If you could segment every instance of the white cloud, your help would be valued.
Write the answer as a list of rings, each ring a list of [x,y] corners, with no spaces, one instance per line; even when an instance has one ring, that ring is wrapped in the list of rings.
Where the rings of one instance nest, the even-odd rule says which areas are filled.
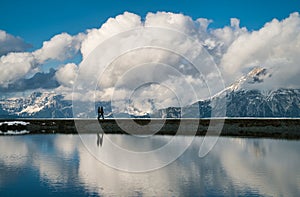
[[[78,69],[76,64],[72,63],[69,63],[65,65],[58,70],[57,71],[55,75],[56,78],[59,83],[64,86],[68,87],[72,87],[77,76],[77,71]]]
[[[119,33],[141,26],[141,17],[132,13],[126,12],[125,13],[114,18],[110,18],[98,29],[93,29],[87,30],[87,37],[83,40],[82,44],[81,51],[83,58],[87,58],[90,52],[102,42],[111,37]]]
[[[149,13],[147,14],[145,22],[144,21],[145,26],[155,27],[168,28],[188,34],[190,36],[196,33],[196,29],[195,22],[188,16],[186,16],[182,14],[177,14],[169,12],[159,12],[155,13]]]
[[[62,61],[72,57],[77,53],[80,48],[81,44],[81,40],[84,38],[84,34],[79,34],[75,36],[71,36],[66,33],[62,33],[43,43],[43,47],[33,52],[13,52],[3,56],[0,59],[0,67],[2,71],[0,75],[0,86],[6,87],[7,85],[27,76],[28,74],[32,74],[38,71],[40,66],[48,60],[55,60]]]
[[[300,81],[297,76],[299,76],[300,72],[299,66],[300,60],[299,52],[300,50],[300,18],[298,13],[293,13],[287,18],[281,21],[275,19],[268,23],[266,23],[264,27],[257,31],[249,32],[243,34],[236,38],[223,56],[221,61],[221,65],[225,74],[235,78],[241,75],[251,68],[258,66],[264,67],[273,71],[273,76],[265,82],[265,88],[290,87],[299,87]]]
[[[200,18],[196,20],[200,25],[200,28],[199,29],[205,33],[206,32],[209,25],[210,24],[214,21],[209,19],[204,18]]]
[[[8,55],[0,57],[0,71],[1,69],[0,76],[0,85],[5,87],[9,84],[22,77],[34,69],[35,69],[36,65],[37,65],[34,56],[30,53],[9,53]]]
[[[88,89],[99,91],[100,95],[95,98],[105,101],[116,99],[115,103],[120,104],[136,91],[137,86],[150,82],[158,82],[162,84],[168,84],[169,88],[176,93],[175,97],[171,94],[159,94],[153,85],[138,94],[140,97],[133,103],[137,106],[144,107],[147,111],[152,110],[152,105],[148,98],[153,97],[157,105],[170,106],[177,105],[179,96],[184,106],[200,99],[205,99],[213,95],[218,88],[213,89],[221,83],[217,78],[219,74],[213,64],[205,63],[201,45],[205,46],[209,53],[218,65],[227,85],[248,72],[251,68],[259,66],[269,68],[273,73],[273,77],[266,79],[266,84],[291,87],[300,84],[297,77],[289,78],[297,75],[300,70],[296,65],[300,62],[298,58],[299,46],[299,14],[295,13],[283,21],[273,20],[258,31],[249,31],[244,27],[240,27],[240,20],[233,17],[230,21],[230,26],[214,29],[208,27],[212,20],[202,18],[194,20],[188,16],[166,12],[148,13],[144,21],[137,15],[127,12],[112,19],[111,18],[98,29],[88,30],[85,38],[82,43],[83,62],[79,66],[79,80],[84,91],[76,96],[82,99],[86,95],[90,95],[86,100],[94,100],[95,96],[91,97]],[[207,65],[196,65],[201,72],[203,78],[181,57],[176,54],[178,52],[192,61],[203,58],[202,63]],[[145,48],[134,50],[138,46],[161,46],[162,41],[167,50],[154,48]],[[107,47],[97,55],[93,57],[92,52],[101,44]],[[167,29],[163,31],[148,31],[149,27]],[[190,86],[197,92],[194,96]],[[176,74],[173,70],[179,71],[180,75]],[[131,33],[121,33],[131,30]],[[135,31],[131,29],[140,29],[140,31]],[[118,40],[114,40],[117,34]],[[124,53],[117,56],[120,52]]]
[[[76,92],[75,97],[84,100],[94,100],[92,89],[100,94],[97,99],[107,101],[113,96],[119,101],[131,92],[139,83],[154,82],[168,84],[170,89],[181,95],[184,104],[192,102],[196,99],[204,99],[215,93],[213,88],[221,83],[216,80],[219,74],[213,64],[208,63],[209,59],[204,54],[200,46],[204,46],[218,66],[226,84],[228,85],[254,67],[264,67],[273,74],[265,80],[262,88],[293,87],[299,87],[300,37],[300,18],[298,13],[294,13],[282,21],[273,20],[257,31],[250,31],[245,27],[240,27],[240,21],[236,18],[230,19],[230,25],[219,28],[210,28],[209,24],[213,21],[203,18],[194,20],[188,16],[167,12],[148,13],[144,19],[133,13],[125,12],[125,13],[109,19],[99,28],[87,30],[85,34],[81,33],[75,36],[64,33],[55,36],[51,39],[43,43],[43,47],[31,53],[11,53],[1,57],[0,67],[4,72],[0,73],[1,78],[0,85],[4,86],[18,78],[23,77],[32,72],[49,59],[53,59],[61,61],[74,56],[79,50],[84,60],[77,66],[73,64],[67,64],[59,69],[56,74],[56,78],[62,86],[59,91],[70,92],[76,76],[78,72],[81,87],[83,92]],[[136,100],[141,102],[135,104],[139,106],[146,106],[149,111],[151,107],[144,98],[159,95],[161,99],[156,102],[164,106],[173,105],[178,101],[169,94],[157,94],[157,88],[153,86],[138,94],[143,98]],[[187,59],[193,62],[202,59],[203,65],[196,65],[203,75],[199,75]],[[101,44],[105,47],[101,52],[94,57],[92,52]],[[152,47],[134,50],[138,47],[143,46],[162,46],[166,49]],[[196,97],[192,96],[190,89],[190,84],[196,90]],[[186,59],[178,55],[179,51]],[[150,27],[157,29],[152,31]],[[118,88],[114,89],[117,84]]]
[[[24,42],[21,38],[13,36],[2,30],[0,30],[0,56],[5,55],[10,52],[18,52],[23,51],[28,48],[30,47],[30,45]]]
[[[62,61],[73,56],[80,49],[81,43],[82,38],[83,39],[84,35],[80,34],[76,36],[72,36],[66,33],[62,33],[57,35],[53,37],[48,41],[44,41],[42,48],[37,50],[33,53],[36,58],[38,62],[42,63],[49,59],[53,59]]]
[[[211,22],[203,19],[198,22],[194,22],[190,17],[178,14],[164,12],[148,13],[144,21],[137,15],[125,12],[123,15],[119,15],[114,19],[110,19],[102,25],[100,29],[94,29],[88,32],[85,40],[83,40],[81,52],[83,53],[83,63],[79,65],[80,82],[84,83],[87,82],[89,87],[92,86],[89,82],[98,76],[97,73],[105,72],[105,75],[101,77],[99,84],[101,90],[107,93],[104,89],[111,89],[119,82],[123,80],[123,89],[131,89],[141,80],[165,82],[169,79],[175,82],[183,82],[184,76],[179,80],[174,80],[169,76],[179,76],[172,71],[172,69],[178,70],[188,76],[196,77],[195,72],[195,68],[187,62],[183,63],[183,58],[175,54],[179,51],[190,60],[194,60],[199,58],[199,54],[202,54],[201,47],[201,40],[198,39],[198,29],[200,28],[198,23],[202,23],[201,29],[206,26]],[[100,54],[93,60],[87,57],[91,50],[109,38],[113,37],[113,35],[119,35],[119,40],[115,43],[111,43],[111,45],[117,44],[119,48],[115,51],[107,50]],[[119,56],[109,65],[99,68],[98,61],[105,61],[108,56],[113,56],[128,48],[133,49],[140,45],[152,46],[156,43],[160,44],[162,38],[166,39],[165,45],[167,49],[147,48],[129,51],[124,55]],[[142,31],[137,31],[127,34],[117,34],[133,28],[138,28]],[[128,71],[131,71],[142,66],[144,68],[139,70],[128,75]],[[175,86],[181,87],[180,84],[174,83],[172,88],[176,90]],[[211,68],[205,68],[204,73],[209,73]],[[160,63],[170,66],[166,67],[159,66]],[[153,31],[149,31],[149,27],[155,27]],[[108,98],[106,93],[101,99]],[[141,77],[140,79],[136,78],[137,74]],[[149,67],[144,65],[149,63]],[[170,80],[167,84],[171,85]],[[166,28],[172,30],[165,30]],[[108,38],[108,31],[110,35]],[[191,89],[187,87],[184,89]],[[163,28],[163,30],[158,29]]]
[[[248,30],[244,27],[240,28],[239,25],[239,20],[232,17],[231,22],[231,26],[226,26],[222,28],[215,29],[211,29],[208,33],[204,42],[204,45],[207,46],[209,50],[211,50],[212,54],[219,65],[221,57],[227,52],[228,49],[235,40],[242,35],[247,34]]]
[[[240,20],[236,18],[231,18],[230,22],[231,26],[232,27],[236,29],[239,29],[240,27]]]

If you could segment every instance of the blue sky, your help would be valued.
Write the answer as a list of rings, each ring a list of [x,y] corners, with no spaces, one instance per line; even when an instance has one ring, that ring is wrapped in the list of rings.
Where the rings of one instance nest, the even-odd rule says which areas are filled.
[[[101,26],[109,17],[113,17],[126,11],[132,12],[141,15],[143,18],[148,12],[167,11],[189,15],[194,19],[202,17],[212,19],[214,22],[211,27],[220,27],[229,24],[230,18],[235,17],[241,19],[241,26],[246,26],[249,30],[258,29],[266,23],[274,18],[282,19],[288,17],[291,12],[300,11],[300,4],[298,0],[203,0],[107,0],[103,1],[99,0],[81,0],[77,1],[55,0],[49,1],[31,0],[25,1],[17,0],[13,1],[9,0],[2,0],[0,4],[0,11],[1,15],[0,22],[0,29],[4,30],[13,35],[19,36],[29,43],[33,45],[33,49],[39,48],[44,40],[48,40],[53,36],[59,33],[64,32],[75,34],[79,32],[83,32],[87,29]]]

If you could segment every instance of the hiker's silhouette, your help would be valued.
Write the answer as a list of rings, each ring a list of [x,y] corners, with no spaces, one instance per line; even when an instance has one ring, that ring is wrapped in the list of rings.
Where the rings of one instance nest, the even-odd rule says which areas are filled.
[[[98,118],[99,120],[101,116],[103,120],[104,118],[104,111],[102,106],[100,107],[98,107]]]

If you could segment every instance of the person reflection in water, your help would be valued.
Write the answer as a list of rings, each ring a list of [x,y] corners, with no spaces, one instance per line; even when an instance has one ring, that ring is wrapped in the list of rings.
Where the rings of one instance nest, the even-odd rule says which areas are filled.
[[[102,117],[103,120],[104,118],[104,111],[102,106],[100,107],[98,107],[98,120]]]
[[[99,144],[101,148],[103,143],[103,138],[104,134],[102,132],[100,136],[100,133],[97,133],[97,145],[99,148]]]
[[[97,133],[97,146],[100,147],[98,146],[102,147],[103,142],[103,138],[104,134],[102,130],[99,130],[101,131]],[[98,121],[101,128],[101,123],[100,119],[101,115],[104,120],[103,111],[103,107],[101,106],[102,107],[98,107]]]

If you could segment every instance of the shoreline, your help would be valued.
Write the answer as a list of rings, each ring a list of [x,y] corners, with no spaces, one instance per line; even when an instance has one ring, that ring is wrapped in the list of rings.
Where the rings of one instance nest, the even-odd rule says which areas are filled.
[[[106,134],[121,134],[144,135],[190,135],[205,136],[203,135],[215,136],[220,134],[220,136],[269,138],[288,139],[300,139],[300,118],[228,118],[198,119],[106,119],[102,120],[92,119],[33,119],[20,118],[16,119],[0,119],[0,135],[45,134],[61,133],[62,134],[74,134],[97,133],[102,132]]]

